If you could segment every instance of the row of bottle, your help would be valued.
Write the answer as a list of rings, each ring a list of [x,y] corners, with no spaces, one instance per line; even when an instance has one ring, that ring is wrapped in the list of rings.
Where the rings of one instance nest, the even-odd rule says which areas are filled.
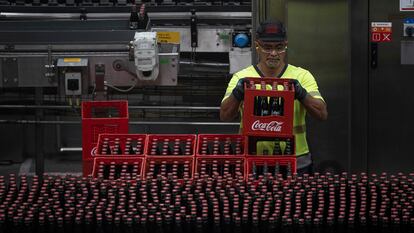
[[[136,139],[126,138],[124,145],[119,138],[115,138],[113,141],[108,138],[104,138],[102,144],[99,149],[99,155],[143,155],[144,153],[145,142],[143,137],[141,137]],[[193,147],[192,149],[193,142],[191,138],[185,139],[181,139],[177,138],[173,139],[169,139],[167,138],[163,139],[153,138],[150,144],[149,152],[148,150],[149,155],[193,155]]]
[[[171,162],[173,163],[168,163],[165,161],[158,162],[154,161],[150,161],[149,164],[148,168],[146,168],[145,175],[147,178],[168,177],[171,179],[187,179],[191,178],[192,170],[192,161],[181,161],[183,162],[175,161]]]
[[[238,137],[234,139],[233,139],[229,137],[224,138],[214,137],[212,140],[207,138],[202,138],[201,140],[200,155],[243,155],[243,149],[242,138]]]
[[[99,179],[114,180],[135,180],[141,178],[141,168],[142,164],[138,162],[134,162],[131,164],[127,162],[122,162],[121,164],[117,164],[114,162],[104,163],[106,162],[100,162],[98,166],[97,174],[93,174]],[[172,163],[168,163],[165,161],[158,162],[154,161],[150,161],[147,168],[145,172],[146,177],[156,177],[160,176],[180,179],[189,178],[191,177],[192,166],[192,162],[188,161],[179,162],[174,160]]]
[[[276,155],[280,156],[283,155],[287,155],[289,156],[294,154],[294,142],[293,138],[285,137],[277,137],[270,139],[271,138],[267,139],[251,137],[248,139],[250,140],[249,151],[249,155]]]
[[[164,230],[171,226],[200,226],[207,230],[211,226],[224,227],[244,226],[265,229],[272,226],[273,231],[290,229],[302,232],[312,232],[319,230],[338,232],[345,231],[366,232],[372,230],[409,232],[414,226],[413,208],[414,202],[414,174],[393,176],[356,175],[349,176],[345,173],[338,175],[326,174],[322,175],[317,173],[313,176],[289,176],[285,179],[266,173],[257,180],[252,176],[245,182],[242,178],[218,177],[204,177],[198,174],[192,179],[179,180],[173,177],[158,176],[153,179],[142,180],[138,179],[133,182],[112,181],[86,178],[44,176],[43,182],[36,176],[31,183],[24,175],[19,181],[13,174],[7,182],[4,177],[0,177],[0,224],[1,232],[16,232],[16,229],[24,229],[28,232],[35,232],[40,229],[44,232],[51,232],[63,226],[65,232],[89,232],[98,228],[119,229],[119,227],[142,229],[155,227]]]
[[[122,145],[120,138],[115,138],[114,140],[110,140],[110,139],[106,137],[103,140],[100,150],[100,155],[143,155],[144,151],[144,138],[142,137],[136,139],[130,138],[126,138],[125,143],[126,144]]]
[[[198,171],[199,175],[203,177],[214,177],[212,178],[221,177],[231,177],[236,178],[243,177],[244,171],[244,162],[241,160],[236,160],[232,161],[228,160],[225,161],[213,160],[200,159],[197,163]]]
[[[190,220],[184,220],[178,216],[175,222],[163,222],[158,219],[152,220],[133,218],[129,218],[124,222],[119,218],[106,222],[99,217],[95,222],[90,219],[79,220],[73,224],[68,224],[62,219],[58,219],[55,224],[49,226],[46,222],[41,222],[34,224],[32,218],[28,218],[21,223],[10,224],[6,224],[1,228],[2,232],[25,233],[132,233],[136,232],[145,233],[237,233],[270,233],[274,232],[287,233],[389,233],[410,233],[414,232],[413,226],[414,222],[409,220],[406,224],[389,223],[385,223],[378,225],[363,223],[359,224],[349,223],[333,224],[332,222],[324,223],[318,220],[307,222],[303,220],[299,220],[297,224],[294,223],[289,219],[280,223],[271,218],[267,224],[253,225],[243,224],[240,219],[234,224],[205,224],[202,218],[198,218],[194,221]]]
[[[137,6],[134,4],[132,5],[131,10],[129,21],[129,28],[132,30],[143,29],[144,31],[147,27],[149,20],[148,14],[145,7],[145,6],[144,2],[140,7],[138,12]]]
[[[243,155],[244,151],[244,144],[242,138],[238,137],[233,139],[229,137],[222,138],[218,137],[211,138],[202,138],[200,143],[199,154],[202,155]],[[144,137],[134,138],[126,138],[124,142],[119,138],[112,139],[105,137],[98,149],[100,155],[143,155],[144,153],[145,142]],[[287,137],[275,137],[277,138],[267,139],[250,139],[254,144],[249,151],[249,155],[293,155],[294,151],[294,139]],[[193,139],[189,138],[185,139],[176,138],[172,139],[167,138],[161,139],[155,138],[150,142],[150,147],[148,151],[149,155],[193,155]]]
[[[244,176],[244,163],[242,160],[228,161],[230,160],[225,161],[200,159],[197,165],[198,169],[197,173],[204,177],[206,176],[213,177],[231,177],[236,178]],[[134,162],[131,164],[124,162],[120,164],[113,162],[106,163],[104,162],[100,162],[95,177],[102,179],[115,180],[119,179],[124,180],[135,180],[140,178],[142,165],[138,162]],[[182,163],[175,161],[170,164],[165,161],[158,163],[154,161],[150,161],[148,168],[145,172],[147,176],[152,177],[162,176],[165,177],[177,177],[178,179],[182,179],[191,177],[192,166],[190,161],[183,161]],[[256,162],[252,162],[250,174],[251,173],[255,179],[259,178],[262,175],[266,175],[270,174],[276,176],[282,174],[284,178],[293,175],[291,164],[282,165],[277,161],[275,162],[264,162],[256,165]]]
[[[174,156],[181,155],[193,155],[194,151],[193,150],[193,139],[189,138],[184,139],[176,138],[175,139],[163,138],[159,139],[154,137],[150,143],[150,147],[148,153],[150,155],[176,155]]]
[[[251,167],[250,175],[255,179],[258,179],[259,177],[268,176],[277,176],[281,175],[284,177],[288,177],[293,175],[292,168],[292,164],[288,162],[288,163],[282,165],[280,162],[276,161],[277,162],[261,162],[263,163],[252,162]]]
[[[98,166],[96,177],[100,179],[104,179],[115,180],[119,179],[124,180],[135,180],[140,178],[141,172],[141,167],[143,165],[138,162],[134,162],[131,164],[127,163],[129,162],[124,162],[120,164],[116,164],[115,162],[104,163],[106,162],[100,162]]]

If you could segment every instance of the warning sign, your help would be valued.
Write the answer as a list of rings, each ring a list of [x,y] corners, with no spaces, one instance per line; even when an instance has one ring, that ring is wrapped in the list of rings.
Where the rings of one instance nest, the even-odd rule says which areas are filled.
[[[178,32],[157,32],[157,39],[158,43],[168,43],[179,44],[180,42],[180,33]]]
[[[81,62],[81,58],[64,58],[64,62],[67,63],[73,63],[71,62],[77,63]]]
[[[390,22],[372,22],[371,25],[371,42],[391,42],[392,40],[392,23]]]

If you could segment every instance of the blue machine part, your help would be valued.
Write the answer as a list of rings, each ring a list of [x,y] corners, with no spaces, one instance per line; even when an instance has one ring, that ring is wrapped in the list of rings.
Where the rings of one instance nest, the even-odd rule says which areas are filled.
[[[234,40],[234,43],[236,47],[240,47],[241,48],[246,47],[249,43],[249,37],[244,33],[240,33],[236,35],[233,40]]]
[[[414,18],[406,18],[405,20],[404,18],[404,23],[409,24],[414,24]]]

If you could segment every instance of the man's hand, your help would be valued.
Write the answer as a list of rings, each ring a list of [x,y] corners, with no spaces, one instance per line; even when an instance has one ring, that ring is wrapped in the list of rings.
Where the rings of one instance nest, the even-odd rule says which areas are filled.
[[[307,93],[306,89],[304,89],[301,85],[298,80],[294,79],[291,79],[291,80],[294,85],[295,95],[295,99],[300,100],[298,101],[303,101],[308,93]]]
[[[237,83],[235,88],[233,89],[232,94],[239,102],[243,100],[244,100],[244,83],[248,82],[246,81],[248,80],[244,78],[240,78]]]

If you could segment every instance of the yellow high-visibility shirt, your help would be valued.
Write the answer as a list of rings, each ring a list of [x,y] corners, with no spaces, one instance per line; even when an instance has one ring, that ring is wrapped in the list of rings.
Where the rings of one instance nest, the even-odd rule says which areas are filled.
[[[309,150],[306,138],[306,125],[305,120],[306,114],[306,110],[302,104],[298,100],[294,100],[294,107],[293,132],[295,136],[296,154],[298,156],[309,153]],[[280,78],[290,79],[294,79],[298,80],[302,87],[312,96],[319,99],[324,100],[320,93],[316,82],[314,77],[308,70],[288,64],[281,73]],[[227,87],[226,92],[222,101],[223,101],[230,96],[239,79],[247,77],[255,77],[259,78],[264,76],[262,72],[255,66],[252,65],[234,74]],[[273,151],[273,147],[274,143],[269,143],[266,147],[269,152]],[[243,105],[241,105],[240,114],[242,114],[243,109]],[[240,127],[240,132],[242,132],[242,121]],[[257,148],[259,153],[260,148]]]

